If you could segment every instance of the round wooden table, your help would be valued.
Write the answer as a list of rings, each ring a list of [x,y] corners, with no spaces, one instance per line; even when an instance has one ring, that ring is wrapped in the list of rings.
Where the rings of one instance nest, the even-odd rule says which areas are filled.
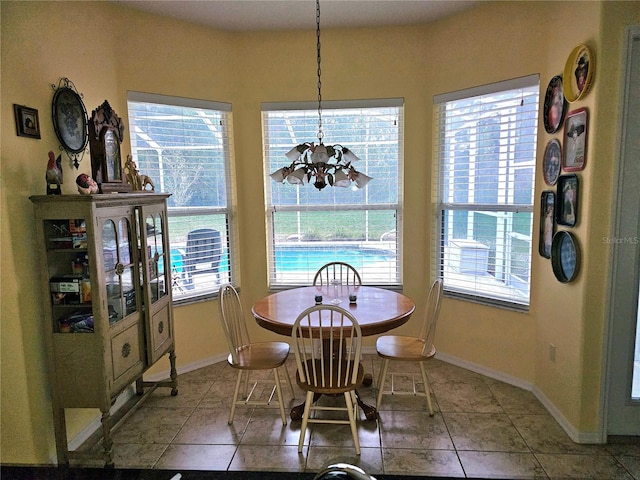
[[[293,325],[299,314],[307,308],[315,305],[315,295],[322,295],[324,304],[333,304],[336,298],[340,300],[339,306],[347,310],[354,315],[360,325],[363,336],[378,335],[400,326],[407,322],[415,309],[415,303],[403,294],[390,290],[367,286],[325,285],[323,286],[309,286],[280,291],[265,297],[257,302],[252,308],[252,313],[261,327],[282,335],[290,336]],[[377,419],[377,410],[372,406],[366,404],[358,398],[358,403],[369,420]],[[292,408],[291,415],[292,420],[301,420],[304,404]],[[365,380],[365,385],[371,385],[372,379],[370,373]],[[356,303],[350,303],[349,298],[353,294],[357,295]]]

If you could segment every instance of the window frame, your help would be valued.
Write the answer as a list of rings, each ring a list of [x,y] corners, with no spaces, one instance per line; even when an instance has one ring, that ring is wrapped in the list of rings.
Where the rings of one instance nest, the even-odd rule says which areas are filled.
[[[279,213],[290,212],[326,212],[333,213],[357,210],[365,213],[386,211],[392,212],[395,218],[394,229],[394,241],[395,256],[393,269],[395,273],[392,281],[380,281],[380,278],[367,280],[367,274],[362,275],[363,284],[392,289],[402,289],[402,207],[403,135],[404,99],[400,98],[384,99],[335,101],[323,101],[322,113],[325,135],[324,140],[326,144],[342,143],[335,142],[332,134],[327,132],[327,119],[334,111],[337,118],[341,115],[340,111],[347,111],[352,109],[385,108],[395,108],[397,135],[397,168],[393,170],[396,180],[396,202],[376,203],[331,203],[323,205],[307,204],[287,204],[274,202],[272,193],[275,184],[268,174],[288,163],[287,157],[269,154],[268,115],[273,113],[277,116],[290,112],[303,111],[310,119],[308,124],[317,129],[318,104],[313,102],[262,103],[264,165],[265,171],[265,196],[267,239],[268,287],[271,291],[307,285],[313,280],[316,270],[311,268],[306,271],[307,279],[285,280],[277,279],[283,276],[277,272],[275,253],[276,247],[287,247],[287,242],[277,242],[274,230],[274,216]],[[295,245],[303,247],[323,247],[322,242],[299,242]],[[364,160],[364,153],[360,151],[360,146],[354,147],[351,142],[345,141],[346,146],[354,149],[354,153]],[[291,141],[291,145],[308,141],[318,141],[313,134],[308,138],[299,138]],[[307,184],[294,187],[300,189],[314,189],[313,185]],[[361,169],[365,162],[357,164],[356,168],[366,174],[371,174],[365,169]],[[327,186],[324,192],[328,189],[343,190],[338,187]],[[375,187],[375,178],[366,188]]]
[[[444,277],[444,295],[468,301],[520,311],[528,311],[531,298],[531,270],[534,250],[533,245],[537,238],[533,224],[536,201],[535,194],[538,130],[538,118],[540,90],[539,75],[536,74],[434,96],[434,125],[433,200],[436,208],[433,223],[433,240],[434,264],[437,275]],[[447,121],[453,118],[444,113],[447,103],[489,95],[497,95],[528,88],[535,101],[530,102],[531,110],[526,112],[535,119],[534,125],[527,127],[534,132],[533,140],[525,143],[530,146],[531,156],[522,162],[514,155],[502,160],[499,153],[496,157],[502,173],[508,173],[508,184],[498,183],[499,187],[511,195],[511,199],[506,198],[501,201],[489,202],[478,202],[468,201],[474,192],[474,170],[476,160],[468,160],[469,174],[458,176],[448,173],[448,186],[443,181],[447,169],[451,170],[456,153],[446,139]],[[529,241],[529,254],[527,258],[527,269],[528,277],[526,298],[519,297],[515,291],[518,287],[513,287],[510,295],[502,293],[489,293],[490,287],[466,288],[456,284],[451,263],[451,245],[445,246],[445,241],[453,230],[453,217],[456,212],[467,212],[467,228],[475,222],[469,218],[479,214],[496,216],[496,231],[499,231],[498,218],[502,213],[504,225],[511,223],[507,240]],[[531,203],[517,203],[514,199],[518,185],[516,170],[530,170]],[[530,236],[517,232],[513,218],[519,214],[530,214]],[[467,179],[466,193],[467,202],[453,200],[453,182],[457,179]],[[507,259],[505,254],[499,263],[507,266],[502,274],[506,276],[511,274],[508,267],[513,259]],[[523,117],[509,122],[509,131],[518,129],[514,125],[525,121]],[[479,130],[484,117],[480,113],[475,120],[475,129]],[[480,151],[478,139],[469,141],[473,146],[469,150]],[[466,273],[478,279],[478,273]],[[509,245],[503,249],[511,254]],[[463,127],[451,131],[463,132]],[[519,133],[523,138],[526,133]],[[446,199],[445,192],[449,195]]]
[[[191,206],[168,206],[167,211],[169,225],[178,218],[190,217],[195,220],[191,230],[198,227],[197,217],[209,216],[213,218],[223,217],[224,227],[219,230],[222,237],[222,248],[227,250],[222,255],[222,266],[226,260],[227,271],[221,269],[215,281],[201,291],[187,292],[181,283],[184,279],[184,275],[180,272],[180,281],[176,282],[175,273],[175,266],[172,266],[173,305],[185,305],[217,298],[220,285],[232,281],[236,276],[237,263],[236,258],[236,245],[233,221],[233,169],[232,164],[233,126],[232,109],[229,103],[131,91],[127,91],[127,107],[130,119],[131,154],[140,169],[138,151],[154,150],[155,148],[145,146],[137,147],[135,137],[142,132],[135,131],[137,124],[131,116],[131,103],[144,103],[164,106],[206,110],[215,112],[226,120],[220,139],[224,169],[225,205]],[[176,245],[171,239],[172,231],[170,227],[169,234],[173,257],[173,247],[181,247],[184,262],[184,244]],[[162,180],[156,179],[156,189],[163,184]],[[162,146],[155,150],[162,150]]]

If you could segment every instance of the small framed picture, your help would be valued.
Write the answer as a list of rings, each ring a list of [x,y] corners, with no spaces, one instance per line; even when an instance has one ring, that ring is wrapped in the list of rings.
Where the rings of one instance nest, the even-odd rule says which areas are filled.
[[[561,170],[562,154],[560,142],[556,139],[551,139],[547,144],[544,154],[543,163],[543,174],[545,183],[550,186],[554,186],[557,182]]]
[[[540,206],[541,210],[540,217],[540,228],[539,251],[540,255],[546,258],[550,258],[551,254],[552,242],[555,231],[555,193],[552,191],[543,191],[541,195],[541,201]]]
[[[564,134],[564,151],[562,167],[564,171],[570,172],[583,170],[585,166],[587,149],[588,121],[588,113],[585,107],[568,113],[565,121]]]
[[[38,114],[38,110],[24,106],[14,104],[14,112],[17,134],[19,136],[41,139]]]
[[[577,175],[572,174],[570,175],[561,175],[558,180],[557,192],[556,215],[557,224],[572,227],[576,225],[578,216],[578,200],[579,184]]]

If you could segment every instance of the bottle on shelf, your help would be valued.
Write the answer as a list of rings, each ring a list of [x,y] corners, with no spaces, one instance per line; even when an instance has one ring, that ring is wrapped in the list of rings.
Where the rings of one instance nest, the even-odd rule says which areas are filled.
[[[81,299],[82,303],[91,303],[91,281],[90,277],[88,260],[88,256],[85,255],[85,260],[83,264],[83,273],[81,281]]]

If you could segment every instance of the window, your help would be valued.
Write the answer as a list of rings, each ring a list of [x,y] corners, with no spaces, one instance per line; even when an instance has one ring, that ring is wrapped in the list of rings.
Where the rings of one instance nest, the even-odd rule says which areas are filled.
[[[231,109],[230,104],[128,92],[128,107],[132,155],[140,171],[153,179],[157,191],[171,193],[168,202],[168,218],[170,239],[174,304],[209,297],[217,293],[220,284],[232,279],[232,262],[230,180],[230,167]]]
[[[363,283],[392,286],[401,284],[400,264],[402,133],[402,98],[367,102],[323,102],[322,118],[325,143],[345,145],[361,159],[354,167],[374,179],[363,189],[331,187],[319,191],[311,185],[292,185],[288,183],[276,183],[266,174],[266,194],[268,237],[269,285],[275,287],[310,284],[317,270],[328,261],[345,261],[354,266],[361,275]],[[289,164],[284,154],[297,144],[317,140],[318,118],[317,104],[263,104],[263,123],[265,170],[269,173]]]
[[[436,189],[438,210],[435,245],[437,262],[447,294],[523,310],[528,309],[530,292],[530,273],[532,250],[532,236],[539,86],[539,76],[535,75],[434,97],[437,157]]]

